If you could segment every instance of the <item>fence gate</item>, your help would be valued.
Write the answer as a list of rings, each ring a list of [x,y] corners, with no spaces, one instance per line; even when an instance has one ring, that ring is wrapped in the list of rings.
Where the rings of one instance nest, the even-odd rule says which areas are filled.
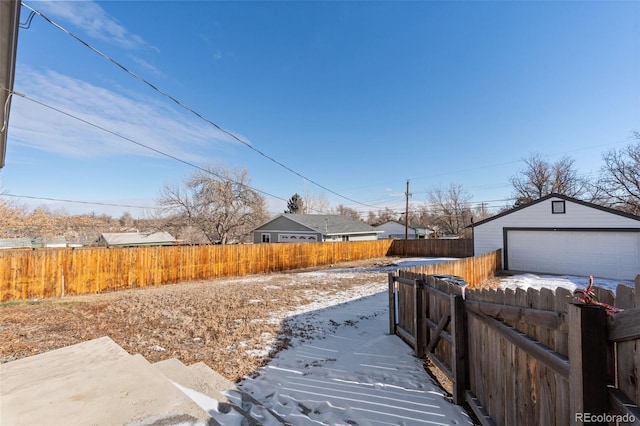
[[[466,365],[463,358],[466,351],[466,336],[464,330],[464,318],[462,288],[436,279],[432,276],[425,276],[399,271],[397,275],[389,273],[389,293],[390,333],[400,337],[413,347],[416,357],[421,358],[427,357],[452,381],[454,403],[463,404],[466,384]]]

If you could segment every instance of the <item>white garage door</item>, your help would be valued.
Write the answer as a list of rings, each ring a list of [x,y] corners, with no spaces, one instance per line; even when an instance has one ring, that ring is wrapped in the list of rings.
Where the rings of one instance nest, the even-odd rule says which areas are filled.
[[[585,276],[591,275],[602,278],[626,280],[633,280],[640,271],[640,232],[599,232],[577,231],[534,231],[508,230],[507,235],[507,261],[509,270]]]

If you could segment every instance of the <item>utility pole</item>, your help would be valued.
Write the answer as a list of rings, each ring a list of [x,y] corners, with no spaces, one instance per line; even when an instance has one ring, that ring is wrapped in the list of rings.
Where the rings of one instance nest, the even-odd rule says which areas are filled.
[[[409,182],[410,182],[407,178],[406,185],[406,191],[405,195],[406,197],[405,218],[405,240],[408,240],[408,231],[409,211],[409,198],[411,195],[409,191]]]

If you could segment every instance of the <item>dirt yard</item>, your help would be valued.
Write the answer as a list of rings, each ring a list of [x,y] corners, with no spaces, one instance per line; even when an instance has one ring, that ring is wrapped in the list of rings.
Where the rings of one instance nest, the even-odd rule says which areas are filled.
[[[139,353],[152,362],[174,357],[186,364],[202,361],[229,379],[236,381],[267,362],[274,352],[286,346],[291,332],[304,334],[304,330],[290,330],[283,319],[288,313],[321,299],[356,290],[360,287],[374,285],[382,291],[386,289],[388,273],[373,271],[341,271],[333,273],[317,273],[310,270],[177,284],[153,288],[53,299],[0,303],[0,362],[6,362],[103,336],[109,336],[131,354]],[[391,265],[397,258],[379,258],[365,261],[334,265],[330,269]]]

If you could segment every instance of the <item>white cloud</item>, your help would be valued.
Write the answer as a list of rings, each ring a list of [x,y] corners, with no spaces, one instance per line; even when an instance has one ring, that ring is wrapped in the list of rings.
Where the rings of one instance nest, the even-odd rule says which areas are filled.
[[[20,66],[17,75],[15,90],[39,101],[135,141],[187,161],[201,161],[204,153],[225,148],[238,142],[211,125],[183,110],[172,109],[158,101],[131,94],[127,95],[49,70],[41,72],[25,66]],[[131,142],[18,96],[13,96],[9,136],[16,144],[71,157],[112,157],[120,155],[133,155],[155,156],[159,155]]]
[[[143,70],[146,72],[158,77],[165,77],[165,74],[160,70],[150,63],[136,56],[130,55],[129,58],[137,64],[138,68]]]
[[[48,1],[46,2],[38,2],[35,8],[54,21],[60,21],[71,24],[85,33],[94,38],[114,44],[129,49],[138,48],[146,45],[145,41],[139,36],[131,33],[114,18],[108,15],[98,4],[91,1]]]

